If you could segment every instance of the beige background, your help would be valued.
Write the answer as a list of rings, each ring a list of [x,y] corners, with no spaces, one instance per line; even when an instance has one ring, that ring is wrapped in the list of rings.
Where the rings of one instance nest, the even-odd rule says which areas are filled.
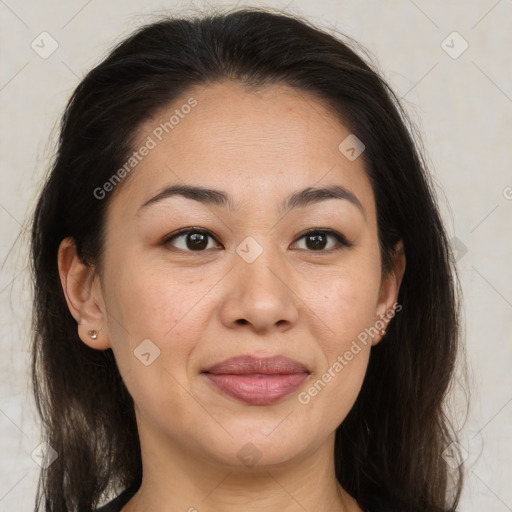
[[[439,200],[450,236],[458,238],[460,279],[464,292],[468,358],[471,382],[471,409],[460,438],[468,456],[467,480],[460,512],[512,511],[512,428],[511,344],[512,312],[512,243],[511,230],[512,208],[511,136],[512,116],[512,0],[452,1],[399,0],[395,1],[295,0],[291,3],[278,1],[251,4],[268,5],[305,16],[321,26],[349,34],[369,49],[381,71],[402,98],[414,121],[418,122],[439,189]],[[122,1],[76,0],[70,1],[0,0],[0,107],[1,117],[0,226],[0,511],[31,512],[39,469],[31,454],[39,443],[39,429],[30,395],[27,352],[30,329],[30,282],[27,272],[26,247],[27,238],[26,221],[54,148],[57,123],[69,96],[81,77],[118,41],[155,13],[204,7],[208,4],[138,0]],[[44,52],[52,48],[50,36],[38,36],[45,30],[59,44],[54,53],[44,59],[30,47],[45,37]],[[464,395],[458,387],[458,401]],[[455,421],[462,426],[464,416]]]

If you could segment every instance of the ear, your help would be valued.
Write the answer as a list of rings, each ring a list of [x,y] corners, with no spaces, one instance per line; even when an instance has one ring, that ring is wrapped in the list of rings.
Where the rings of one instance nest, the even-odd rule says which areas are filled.
[[[395,307],[398,312],[402,305],[395,306],[397,302],[399,291],[403,277],[406,265],[406,259],[402,239],[395,246],[393,252],[393,259],[391,268],[382,280],[377,307],[376,327],[379,329],[381,328],[385,330],[390,321],[393,317],[395,313]],[[383,336],[378,335],[373,338],[372,345],[376,345],[381,340]]]
[[[100,283],[100,279],[93,266],[88,266],[84,264],[77,254],[74,239],[69,237],[61,242],[58,252],[58,266],[61,283],[70,313],[78,323],[78,333],[81,340],[87,345],[95,349],[102,350],[110,347],[110,341],[106,327],[106,310]],[[91,338],[89,332],[93,330],[97,332],[96,339]]]

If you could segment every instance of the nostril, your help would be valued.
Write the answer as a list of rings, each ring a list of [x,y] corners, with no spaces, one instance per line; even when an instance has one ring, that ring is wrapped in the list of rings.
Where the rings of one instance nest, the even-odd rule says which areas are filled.
[[[247,324],[248,322],[247,320],[243,319],[238,319],[237,322],[238,324],[243,325]]]

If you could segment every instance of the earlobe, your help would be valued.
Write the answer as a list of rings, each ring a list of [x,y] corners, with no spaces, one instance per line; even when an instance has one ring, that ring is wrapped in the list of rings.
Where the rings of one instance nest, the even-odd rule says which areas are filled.
[[[105,308],[100,286],[97,286],[99,277],[95,271],[94,267],[85,265],[77,254],[74,240],[69,237],[61,242],[58,253],[58,266],[61,283],[68,307],[71,314],[77,321],[78,334],[83,342],[92,348],[102,350],[111,347],[106,324]]]

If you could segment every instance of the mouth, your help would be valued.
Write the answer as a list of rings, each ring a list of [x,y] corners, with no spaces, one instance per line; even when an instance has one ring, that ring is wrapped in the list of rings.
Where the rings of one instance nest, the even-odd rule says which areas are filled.
[[[306,366],[292,359],[282,356],[261,358],[249,355],[231,358],[220,363],[216,364],[202,372],[216,389],[225,394],[240,401],[253,405],[269,405],[287,396],[297,389],[308,377],[310,373]]]

